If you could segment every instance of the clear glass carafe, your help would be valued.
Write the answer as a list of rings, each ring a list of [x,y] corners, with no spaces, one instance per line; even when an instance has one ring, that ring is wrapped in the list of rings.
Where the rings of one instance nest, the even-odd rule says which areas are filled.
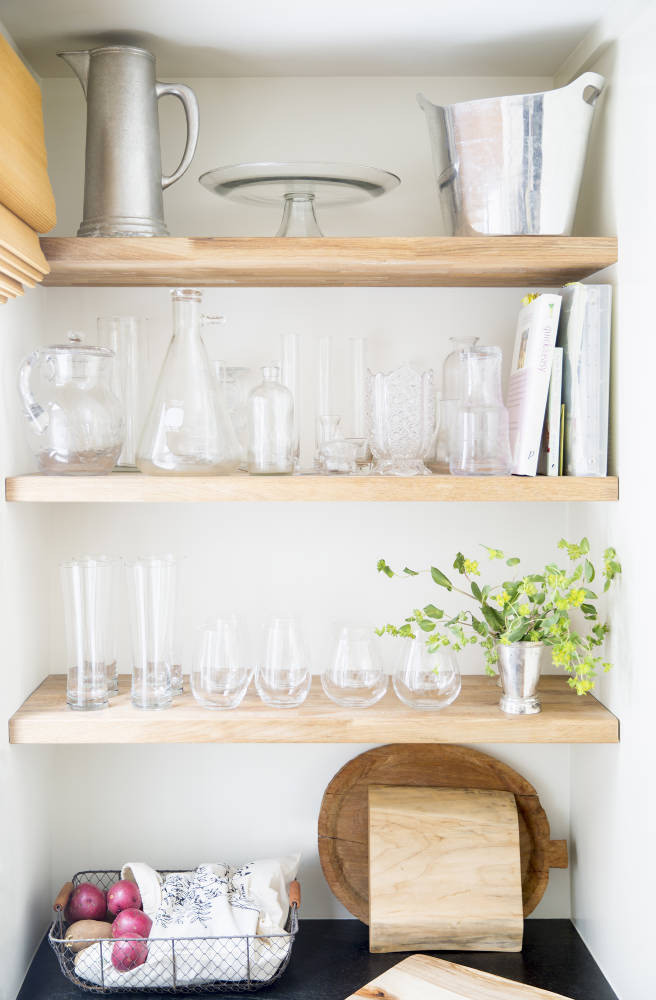
[[[500,347],[487,346],[461,352],[459,365],[460,391],[459,401],[453,420],[450,442],[450,472],[455,475],[510,475],[512,460],[509,436],[509,423],[508,412],[503,403],[501,384],[502,351]]]
[[[29,444],[37,459],[40,472],[58,475],[97,475],[111,472],[122,449],[124,426],[121,403],[111,388],[112,372],[115,356],[111,350],[81,344],[79,334],[70,334],[71,343],[37,349],[22,362],[19,373],[19,390],[26,420]]]
[[[322,686],[325,693],[335,703],[347,707],[368,707],[373,705],[383,697],[387,690],[388,678],[384,671],[377,641],[373,628],[359,625],[346,625],[339,628],[331,662],[321,675]]]
[[[280,368],[276,365],[262,367],[263,382],[251,391],[248,398],[248,454],[247,469],[250,474],[288,474],[294,472],[295,450],[293,407],[293,396],[289,389],[281,383]]]
[[[460,360],[461,352],[474,350],[479,341],[479,336],[471,336],[467,337],[449,337],[451,349],[444,362],[443,367],[442,394],[441,398],[445,400],[451,400],[459,398],[460,388]]]
[[[396,694],[402,702],[412,708],[420,710],[439,710],[448,706],[458,697],[461,687],[461,677],[456,656],[448,650],[442,649],[432,653],[422,638],[411,640],[405,640],[402,657],[393,675],[393,686]]]
[[[229,474],[237,469],[240,460],[239,446],[231,420],[216,384],[201,335],[201,292],[196,289],[176,289],[172,292],[173,310],[173,335],[160,374],[138,447],[136,463],[141,472],[148,474],[199,475]]]

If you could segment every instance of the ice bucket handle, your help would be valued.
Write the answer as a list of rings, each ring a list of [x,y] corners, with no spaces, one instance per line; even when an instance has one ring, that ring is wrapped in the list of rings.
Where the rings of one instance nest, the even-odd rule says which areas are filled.
[[[572,82],[569,87],[576,90],[576,92],[581,94],[582,100],[593,108],[602,91],[605,84],[605,78],[599,74],[590,72],[581,75]]]

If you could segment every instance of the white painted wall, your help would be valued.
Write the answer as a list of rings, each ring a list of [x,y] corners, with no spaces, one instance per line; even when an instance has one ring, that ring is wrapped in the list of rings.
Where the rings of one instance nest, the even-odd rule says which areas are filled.
[[[617,746],[572,747],[571,763],[572,913],[577,926],[621,1000],[643,1000],[656,994],[656,975],[653,962],[653,900],[656,893],[656,876],[648,858],[656,839],[656,799],[653,793],[654,744],[653,711],[656,700],[656,677],[649,624],[653,617],[653,593],[649,578],[656,559],[656,545],[652,527],[655,478],[650,436],[656,350],[653,332],[653,241],[656,213],[653,179],[656,168],[656,138],[650,117],[656,100],[653,60],[656,43],[656,5],[639,1],[616,4],[598,30],[564,66],[568,76],[577,72],[580,63],[608,77],[607,90],[595,124],[576,228],[581,234],[619,234],[620,262],[608,275],[615,285],[613,369],[612,448],[620,481],[620,504],[571,508],[570,535],[586,532],[596,546],[616,545],[624,570],[621,585],[608,603],[613,629],[608,651],[617,668],[600,683],[601,698],[620,719],[621,743]]]

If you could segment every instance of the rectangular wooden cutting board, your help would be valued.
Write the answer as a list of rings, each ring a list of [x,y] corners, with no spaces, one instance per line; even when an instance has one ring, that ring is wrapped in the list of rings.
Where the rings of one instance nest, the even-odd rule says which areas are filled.
[[[424,955],[414,955],[405,959],[351,995],[345,1000],[572,1000],[563,996]]]
[[[481,789],[369,786],[369,919],[371,952],[430,950],[521,951],[523,932],[523,918],[518,815],[512,792]]]

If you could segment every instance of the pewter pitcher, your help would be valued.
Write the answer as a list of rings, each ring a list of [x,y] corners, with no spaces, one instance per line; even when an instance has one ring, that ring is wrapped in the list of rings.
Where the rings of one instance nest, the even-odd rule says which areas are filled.
[[[100,236],[104,237],[169,235],[164,220],[162,191],[181,177],[189,166],[196,148],[199,126],[198,103],[190,87],[179,84],[160,83],[155,78],[155,58],[148,50],[129,46],[114,45],[76,52],[58,52],[77,74],[87,98],[87,113],[84,214],[77,236]],[[164,95],[176,96],[183,104],[187,125],[187,135],[184,153],[177,169],[170,176],[162,176],[158,110],[157,100]]]
[[[433,104],[419,93],[418,100],[426,115],[432,148],[434,166],[445,223],[453,235],[568,235],[572,229],[595,105],[604,85],[604,77],[588,71],[567,86],[546,92],[478,100],[441,107]]]

